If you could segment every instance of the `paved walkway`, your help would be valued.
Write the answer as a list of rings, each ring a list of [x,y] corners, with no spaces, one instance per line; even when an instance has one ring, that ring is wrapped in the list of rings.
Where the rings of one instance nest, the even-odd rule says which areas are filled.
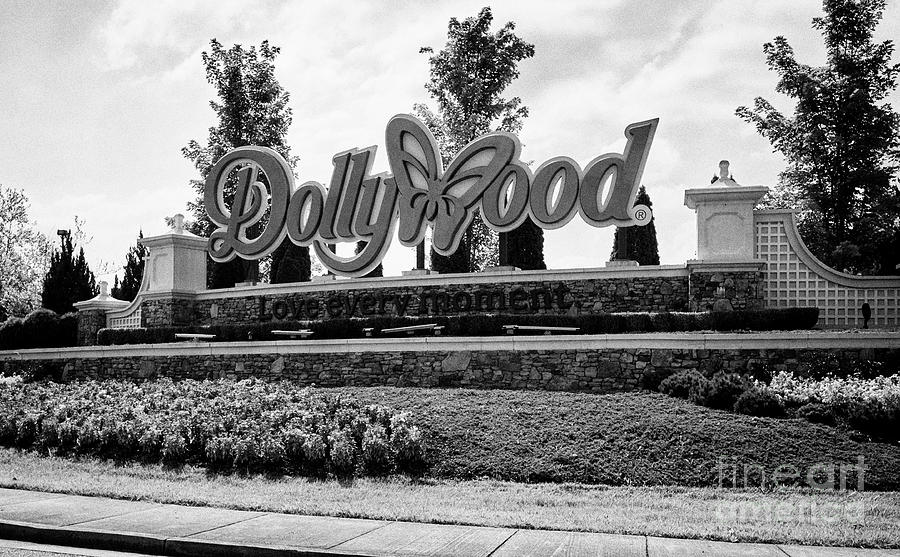
[[[73,546],[179,556],[213,556],[238,555],[247,557],[368,555],[491,556],[634,556],[649,557],[703,555],[722,557],[799,557],[900,556],[900,550],[870,550],[762,544],[746,544],[622,535],[464,526],[307,516],[161,504],[8,489],[0,489],[0,538]]]

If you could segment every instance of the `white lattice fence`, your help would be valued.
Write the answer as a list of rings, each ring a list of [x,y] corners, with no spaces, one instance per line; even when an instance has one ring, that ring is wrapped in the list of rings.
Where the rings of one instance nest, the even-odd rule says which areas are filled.
[[[754,213],[756,232],[756,258],[767,262],[764,281],[765,299],[767,307],[820,307],[820,325],[827,326],[862,327],[863,323],[861,308],[864,303],[868,303],[872,311],[870,325],[890,327],[900,325],[898,310],[900,306],[900,277],[865,277],[848,275],[831,269],[812,255],[800,239],[791,211],[760,211]]]
[[[123,316],[112,316],[108,314],[107,319],[107,328],[122,328],[124,329],[139,328],[141,325],[141,308],[138,306],[137,310]]]

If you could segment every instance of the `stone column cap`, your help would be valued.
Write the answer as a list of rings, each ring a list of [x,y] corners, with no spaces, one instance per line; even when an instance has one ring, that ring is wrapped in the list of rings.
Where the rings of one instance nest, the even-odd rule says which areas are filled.
[[[99,282],[100,290],[98,295],[91,299],[79,302],[73,304],[78,311],[99,310],[112,310],[121,309],[130,305],[130,302],[113,298],[108,292],[108,283],[104,281]]]
[[[177,214],[172,217],[173,231],[165,234],[139,239],[138,242],[146,247],[150,248],[157,247],[161,245],[176,245],[190,249],[206,249],[208,239],[192,234],[184,229],[184,216],[181,214]]]
[[[714,186],[710,187],[694,188],[685,190],[684,199],[684,203],[688,208],[696,209],[699,204],[708,203],[723,203],[739,201],[757,203],[770,189],[766,186],[733,186],[731,187]]]

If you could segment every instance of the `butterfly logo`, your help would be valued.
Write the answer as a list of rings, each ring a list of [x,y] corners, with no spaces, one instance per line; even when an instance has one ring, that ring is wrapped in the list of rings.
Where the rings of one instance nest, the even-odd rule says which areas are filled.
[[[412,116],[398,114],[389,121],[386,131],[386,148],[389,162],[399,194],[399,238],[402,244],[411,247],[421,242],[430,223],[433,227],[432,248],[441,255],[450,255],[457,249],[464,230],[468,227],[485,190],[504,175],[504,171],[513,160],[518,160],[520,145],[513,135],[501,132],[488,134],[469,143],[450,163],[444,172],[436,139],[423,124]]]

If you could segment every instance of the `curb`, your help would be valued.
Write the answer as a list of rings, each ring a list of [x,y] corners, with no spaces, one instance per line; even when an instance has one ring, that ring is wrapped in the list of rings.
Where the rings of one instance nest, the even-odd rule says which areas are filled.
[[[374,554],[361,552],[334,551],[329,549],[301,548],[257,545],[163,536],[133,532],[121,532],[97,529],[84,529],[68,526],[56,526],[25,522],[0,520],[0,538],[37,543],[96,549],[121,551],[178,557],[369,557],[378,557]]]
[[[113,549],[124,551],[162,555],[166,554],[166,537],[130,532],[126,533],[104,530],[81,529],[63,526],[54,526],[25,522],[2,520],[0,524],[0,537],[15,540],[58,545],[99,549]]]

